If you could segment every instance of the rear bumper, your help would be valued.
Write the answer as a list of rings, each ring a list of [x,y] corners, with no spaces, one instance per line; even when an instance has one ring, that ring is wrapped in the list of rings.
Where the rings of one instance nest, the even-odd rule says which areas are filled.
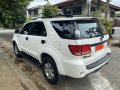
[[[109,52],[108,54],[107,54],[102,58],[99,60],[91,64],[86,66],[87,69],[91,69],[96,67],[100,65],[109,59],[111,55]]]
[[[68,62],[66,61],[62,62],[65,73],[65,75],[75,78],[82,78],[86,76],[86,75],[91,73],[99,69],[105,65],[106,64],[107,64],[110,58],[111,54],[111,51],[108,47],[108,50],[105,56],[101,57],[102,58],[96,61],[96,63],[93,59],[93,63],[92,63],[88,65],[87,65],[81,60],[75,60],[77,61],[71,60],[73,61],[75,62]]]

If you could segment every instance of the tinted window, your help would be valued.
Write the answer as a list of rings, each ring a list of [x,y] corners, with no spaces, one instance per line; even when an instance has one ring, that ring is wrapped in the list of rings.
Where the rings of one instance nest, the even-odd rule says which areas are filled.
[[[61,38],[69,39],[73,39],[74,37],[74,24],[70,21],[61,21],[59,22],[55,21],[57,22],[52,22],[52,24],[54,28]]]
[[[44,24],[41,22],[35,22],[32,26],[30,30],[30,34],[29,32],[30,35],[41,36],[47,36],[47,34]]]
[[[99,21],[93,20],[88,20],[90,21],[86,20],[88,21],[81,21],[83,22],[79,21],[76,21],[76,23],[80,31],[82,39],[83,38],[91,38],[100,36],[104,34],[106,34],[106,30],[105,29]]]
[[[26,34],[27,35],[28,34],[31,27],[33,23],[29,23],[25,25],[20,33],[22,34]]]
[[[97,20],[74,20],[72,21],[55,21],[51,22],[52,24],[52,25],[60,37],[66,39],[80,39],[84,38],[83,39],[87,38],[91,38],[100,36],[106,34],[106,31],[102,24]],[[76,38],[75,32],[76,30],[80,33],[80,37],[78,37]]]

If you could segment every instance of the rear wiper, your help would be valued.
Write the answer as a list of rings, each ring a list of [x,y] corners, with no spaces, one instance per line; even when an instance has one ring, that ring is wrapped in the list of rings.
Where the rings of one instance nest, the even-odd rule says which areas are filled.
[[[104,38],[104,34],[99,34],[101,35],[95,36],[97,37],[101,36],[102,40]]]

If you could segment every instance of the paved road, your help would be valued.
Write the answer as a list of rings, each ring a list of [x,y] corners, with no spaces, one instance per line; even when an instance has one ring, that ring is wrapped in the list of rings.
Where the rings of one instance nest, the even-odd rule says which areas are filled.
[[[120,56],[119,58],[120,54],[120,47],[118,43],[118,41],[112,40],[111,39],[111,44],[110,46],[112,50],[112,56],[110,61],[108,65],[104,66],[99,72],[91,74],[82,79],[77,79],[69,78],[67,77],[62,80],[59,84],[55,86],[51,86],[48,84],[47,83],[43,78],[44,78],[42,74],[40,73],[42,73],[39,67],[39,65],[36,61],[35,63],[31,58],[28,58],[30,57],[23,59],[26,60],[28,65],[30,65],[30,67],[37,71],[38,75],[38,76],[43,77],[41,78],[43,79],[35,77],[39,80],[39,83],[44,84],[45,87],[49,89],[48,90],[51,88],[54,90],[66,90],[64,89],[71,90],[120,90]],[[13,33],[0,33],[0,38],[4,38],[3,39],[8,41],[11,42],[12,37]]]
[[[0,29],[0,37],[10,42],[11,43],[12,43],[12,39],[14,31],[15,30],[4,30],[4,31]]]

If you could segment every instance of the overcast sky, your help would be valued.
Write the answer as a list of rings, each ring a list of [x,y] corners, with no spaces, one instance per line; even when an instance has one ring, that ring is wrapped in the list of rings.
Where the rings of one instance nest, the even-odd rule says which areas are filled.
[[[28,8],[36,6],[45,4],[45,0],[35,0],[32,2],[31,3],[28,7]],[[112,0],[112,2],[111,3],[115,5],[120,6],[120,0]],[[52,3],[53,4],[58,3],[66,0],[49,0],[51,4]],[[102,0],[105,1],[107,0]]]

